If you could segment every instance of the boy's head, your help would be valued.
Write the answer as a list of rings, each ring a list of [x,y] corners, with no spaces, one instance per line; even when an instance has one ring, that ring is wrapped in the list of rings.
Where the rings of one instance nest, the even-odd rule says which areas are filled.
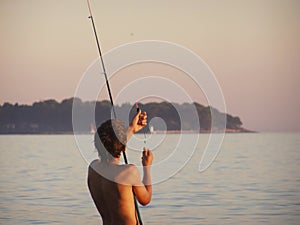
[[[102,123],[100,127],[98,128],[94,138],[95,140],[95,146],[98,152],[100,157],[106,159],[109,157],[108,153],[115,158],[119,158],[121,154],[121,152],[125,151],[126,144],[127,140],[126,131],[124,124],[121,120],[115,119],[113,120],[107,120],[106,122]]]

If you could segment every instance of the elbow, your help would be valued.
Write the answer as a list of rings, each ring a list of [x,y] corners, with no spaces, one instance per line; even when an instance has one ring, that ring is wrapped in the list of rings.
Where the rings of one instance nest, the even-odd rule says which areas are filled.
[[[139,203],[143,206],[146,206],[150,203],[150,199],[149,201],[144,201]]]
[[[148,205],[151,201],[151,197],[150,197],[146,199],[144,199],[138,202],[143,206],[144,206]]]

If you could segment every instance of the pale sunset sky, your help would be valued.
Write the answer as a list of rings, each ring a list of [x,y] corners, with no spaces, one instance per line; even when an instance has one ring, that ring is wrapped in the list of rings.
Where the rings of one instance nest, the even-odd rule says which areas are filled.
[[[214,73],[223,92],[228,113],[241,118],[245,128],[260,131],[300,131],[300,0],[165,0],[139,1],[135,0],[117,1],[91,0],[93,12],[103,53],[123,44],[136,41],[149,40],[162,40],[182,45],[199,55],[208,65]],[[59,101],[74,96],[76,87],[86,69],[98,56],[86,2],[81,0],[0,0],[0,7],[0,105],[6,102],[24,104],[31,104],[36,101],[55,99]],[[123,87],[121,83],[115,82],[112,86],[113,94]],[[197,101],[201,101],[196,96],[192,96]]]

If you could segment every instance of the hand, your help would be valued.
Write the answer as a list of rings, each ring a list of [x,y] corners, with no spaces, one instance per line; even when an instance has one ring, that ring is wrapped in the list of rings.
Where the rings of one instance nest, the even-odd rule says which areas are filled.
[[[135,133],[139,131],[147,125],[147,114],[146,112],[142,112],[140,109],[134,117],[132,121],[129,126],[130,131],[134,134]]]
[[[145,148],[144,149],[142,155],[142,165],[145,166],[151,166],[152,164],[153,159],[153,155],[151,151],[149,149]]]

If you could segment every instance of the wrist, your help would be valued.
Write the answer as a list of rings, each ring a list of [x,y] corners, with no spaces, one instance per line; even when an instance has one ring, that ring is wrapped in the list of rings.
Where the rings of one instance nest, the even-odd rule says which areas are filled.
[[[151,167],[151,163],[150,165],[143,165],[143,168],[144,172],[149,172]]]
[[[127,139],[128,139],[135,133],[133,127],[131,126],[129,126],[126,133],[127,135]]]

